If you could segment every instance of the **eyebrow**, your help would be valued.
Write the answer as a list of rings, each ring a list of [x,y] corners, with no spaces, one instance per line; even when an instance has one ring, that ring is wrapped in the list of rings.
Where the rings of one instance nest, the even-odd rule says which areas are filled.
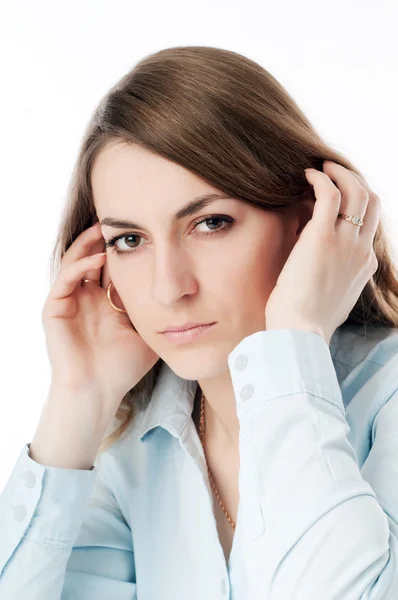
[[[198,212],[213,202],[220,199],[227,199],[230,197],[220,194],[213,193],[200,196],[191,201],[177,211],[177,212],[170,220],[172,224],[188,216],[190,216]],[[99,223],[102,225],[106,225],[115,228],[123,228],[146,229],[143,226],[128,220],[117,219],[110,217],[106,217]]]

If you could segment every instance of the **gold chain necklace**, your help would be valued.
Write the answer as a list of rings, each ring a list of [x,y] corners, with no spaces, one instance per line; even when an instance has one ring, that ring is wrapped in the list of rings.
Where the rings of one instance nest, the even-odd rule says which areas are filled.
[[[219,503],[226,517],[235,531],[235,524],[229,515],[224,506],[221,500],[217,489],[209,468],[207,464],[208,475],[210,483],[212,488]],[[205,454],[204,437],[205,427],[204,404],[204,394],[202,393],[201,401],[200,418],[199,432],[202,445]]]

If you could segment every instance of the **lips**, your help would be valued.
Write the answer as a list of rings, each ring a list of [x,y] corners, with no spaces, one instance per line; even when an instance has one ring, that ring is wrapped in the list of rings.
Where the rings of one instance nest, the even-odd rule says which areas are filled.
[[[184,344],[195,340],[205,335],[208,331],[212,330],[216,323],[207,324],[193,327],[188,329],[176,331],[167,331],[161,334],[171,343],[176,344]]]
[[[179,327],[175,327],[171,326],[169,327],[165,330],[160,333],[186,331],[193,328],[207,326],[212,324],[214,323],[187,323],[186,325]]]

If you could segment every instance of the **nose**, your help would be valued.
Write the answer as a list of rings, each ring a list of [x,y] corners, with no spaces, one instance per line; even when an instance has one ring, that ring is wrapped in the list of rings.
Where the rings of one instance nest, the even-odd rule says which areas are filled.
[[[181,250],[168,248],[167,251],[160,252],[154,260],[152,286],[152,296],[155,301],[166,306],[171,305],[178,301],[183,296],[196,293],[198,286],[197,280],[191,260]]]

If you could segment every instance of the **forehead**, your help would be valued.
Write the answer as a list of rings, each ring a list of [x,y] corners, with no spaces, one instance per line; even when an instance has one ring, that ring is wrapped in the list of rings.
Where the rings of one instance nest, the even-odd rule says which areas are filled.
[[[128,145],[124,143],[110,143],[100,151],[94,162],[91,177],[95,206],[99,210],[112,206],[131,207],[131,203],[142,205],[150,201],[152,205],[159,200],[172,210],[188,200],[205,193],[217,192],[216,189],[186,169],[175,163],[136,145]]]

